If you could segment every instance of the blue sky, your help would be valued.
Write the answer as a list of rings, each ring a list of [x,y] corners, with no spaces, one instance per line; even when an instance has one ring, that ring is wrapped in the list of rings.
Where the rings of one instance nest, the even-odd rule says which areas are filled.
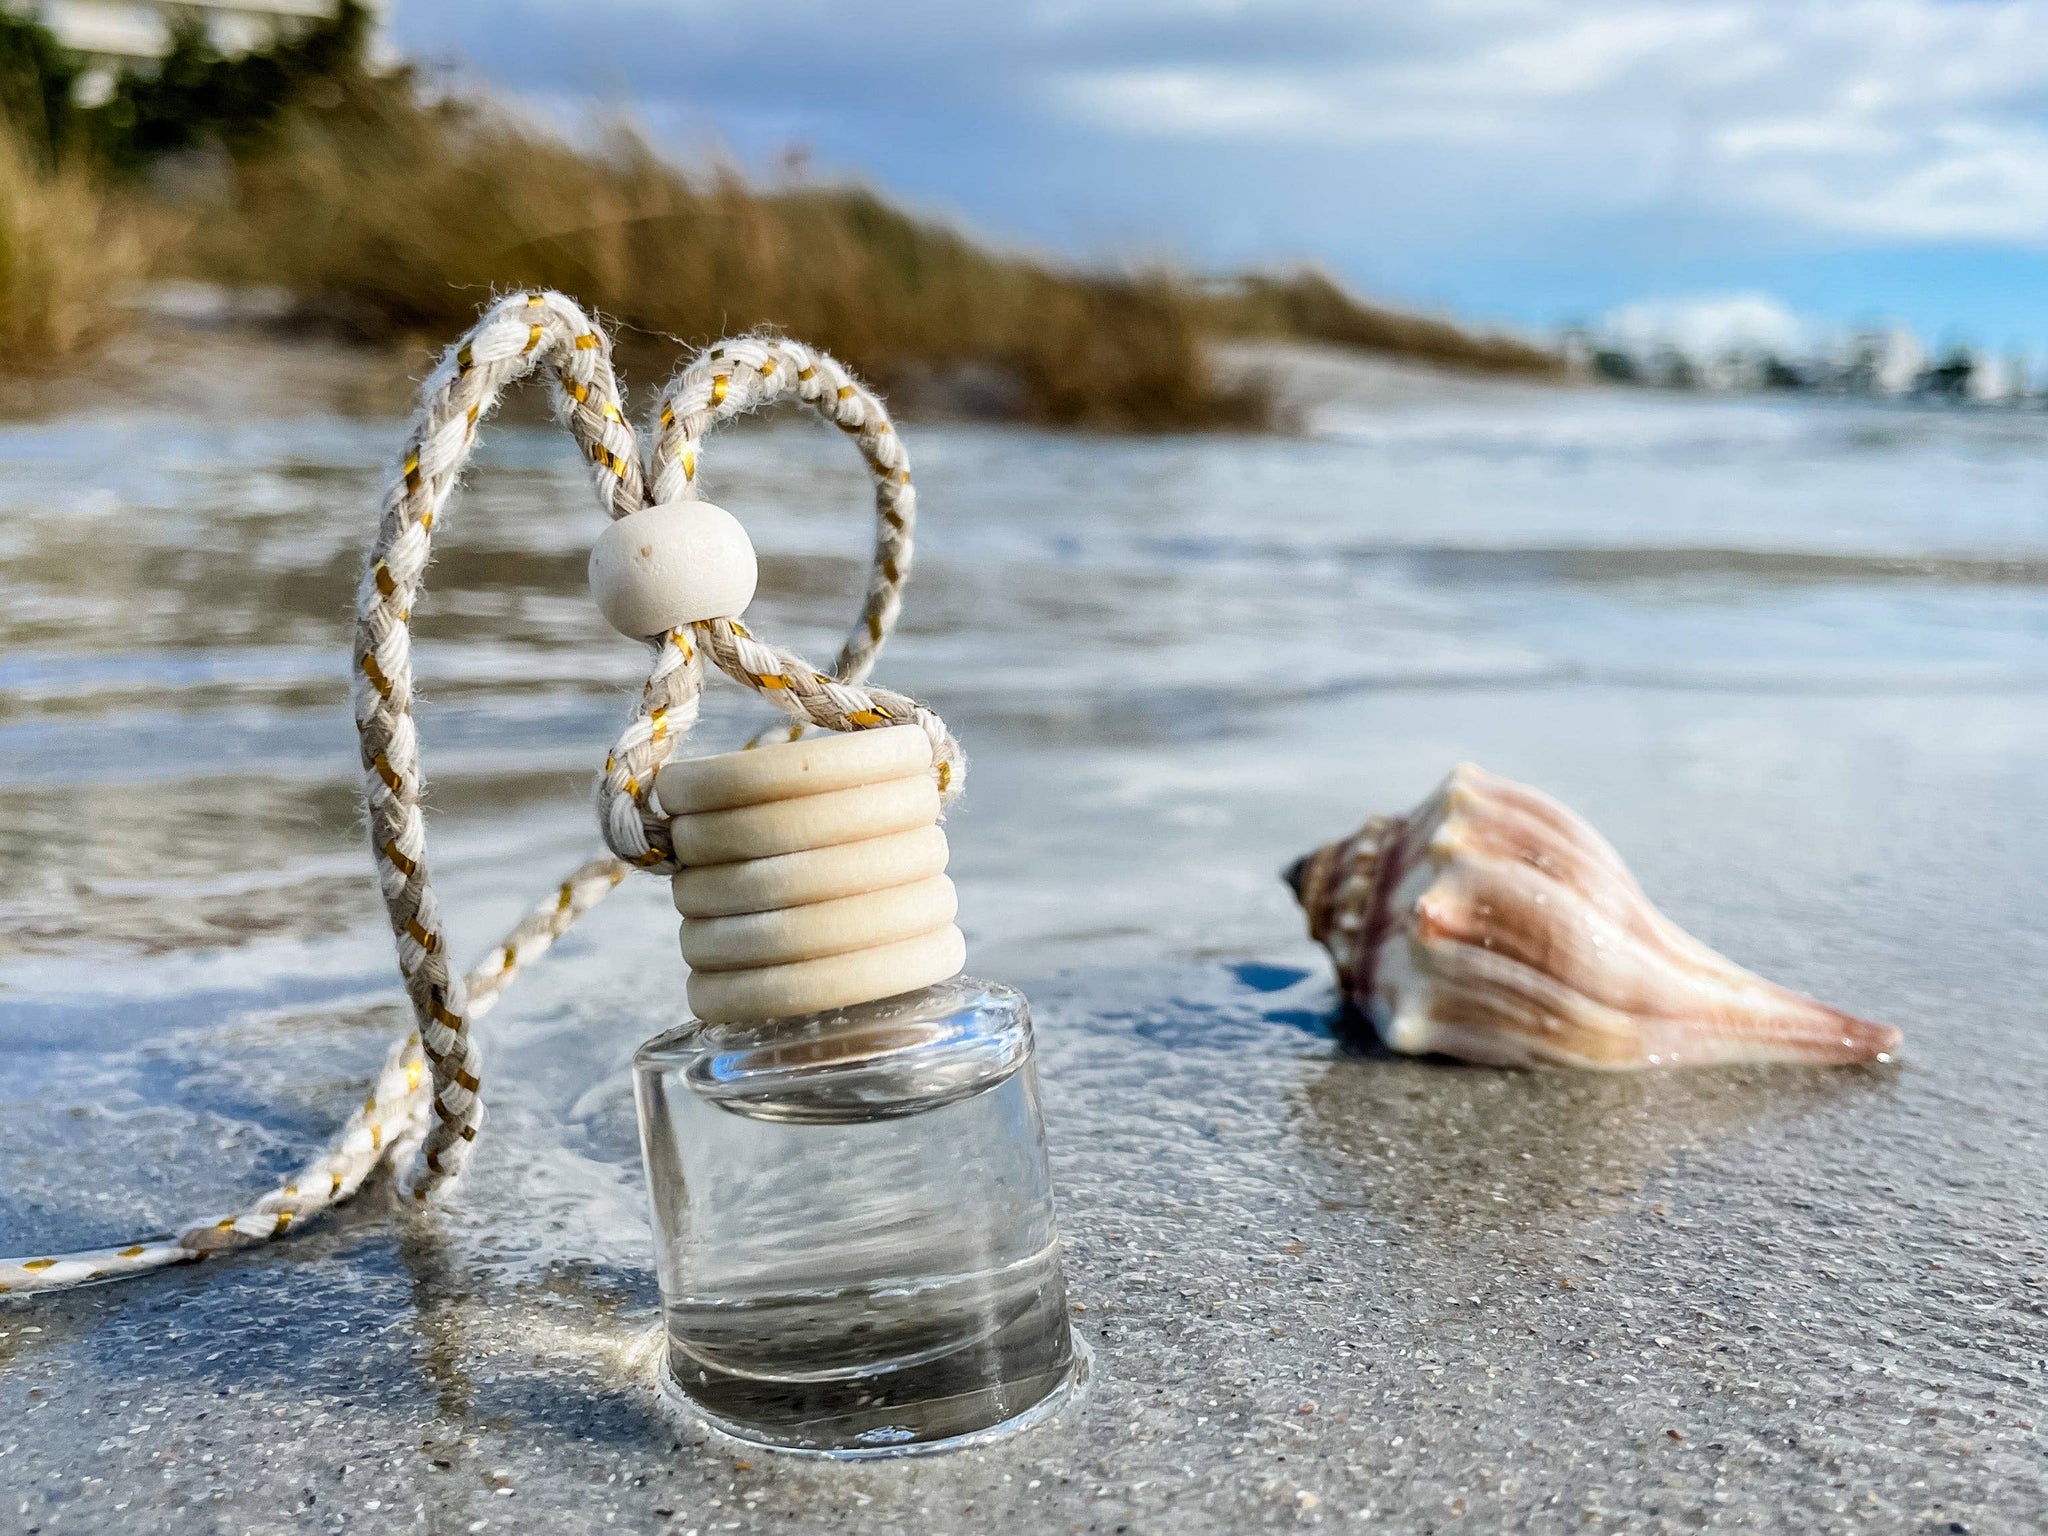
[[[686,157],[716,144],[755,168],[802,144],[820,171],[861,175],[906,201],[999,239],[1091,258],[1166,257],[1205,269],[1317,259],[1377,296],[1537,328],[1643,303],[1772,306],[1826,323],[1902,318],[1928,336],[2048,351],[2048,0],[889,0],[397,0],[396,42],[415,58],[459,64],[552,114],[630,104],[660,138]]]

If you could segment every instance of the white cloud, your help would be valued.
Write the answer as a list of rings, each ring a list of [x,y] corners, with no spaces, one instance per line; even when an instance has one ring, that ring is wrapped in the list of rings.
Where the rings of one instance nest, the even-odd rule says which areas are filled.
[[[1321,50],[1266,58],[1252,37],[1239,55],[1176,45],[1174,27],[1157,26],[1150,55],[1049,66],[1044,87],[1055,112],[1129,136],[1168,139],[1367,146],[1399,144],[1469,160],[1476,175],[1507,177],[1565,207],[1647,195],[1707,217],[1728,216],[1818,235],[1905,241],[1979,240],[2048,247],[2048,0],[1445,0],[1393,34],[1366,20],[1349,30],[1334,0]]]
[[[1819,328],[1769,296],[1758,292],[1696,295],[1641,301],[1622,306],[1606,316],[1597,329],[1606,336],[1638,348],[1666,343],[1695,358],[1712,358],[1740,349],[1755,349],[1787,356],[1806,352],[1819,336]]]
[[[1383,103],[1279,72],[1207,68],[1150,68],[1091,72],[1054,81],[1053,91],[1064,107],[1097,123],[1134,134],[1288,141],[1304,138],[1362,146],[1410,140],[1441,144],[1468,143],[1506,130],[1507,124],[1499,112],[1414,99]]]

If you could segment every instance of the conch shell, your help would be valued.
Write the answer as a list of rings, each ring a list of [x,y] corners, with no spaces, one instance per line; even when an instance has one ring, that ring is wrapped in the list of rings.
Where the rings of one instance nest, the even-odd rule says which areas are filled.
[[[1652,905],[1611,845],[1580,817],[1540,791],[1461,764],[1423,804],[1405,817],[1372,817],[1358,833],[1306,855],[1286,875],[1308,916],[1311,935],[1329,949],[1347,996],[1390,1049],[1411,1054],[1441,1053],[1484,1064],[1613,1070],[1751,1062],[1830,1064],[1889,1061],[1900,1045],[1900,1031],[1834,1010],[1744,970],[1683,932]]]

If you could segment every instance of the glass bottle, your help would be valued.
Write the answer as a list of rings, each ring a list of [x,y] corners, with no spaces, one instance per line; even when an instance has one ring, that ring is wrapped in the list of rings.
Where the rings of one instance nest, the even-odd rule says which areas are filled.
[[[645,1044],[634,1058],[635,1083],[666,1321],[665,1389],[719,1430],[767,1446],[846,1457],[900,1454],[977,1442],[1048,1416],[1071,1390],[1083,1365],[1069,1327],[1026,1001],[1012,988],[963,976],[906,995],[803,1016],[749,1023],[687,1023]]]

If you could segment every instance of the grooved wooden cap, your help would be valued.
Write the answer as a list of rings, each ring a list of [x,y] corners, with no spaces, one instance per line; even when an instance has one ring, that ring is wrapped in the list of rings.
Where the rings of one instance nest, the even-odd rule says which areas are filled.
[[[688,984],[688,1001],[697,1018],[712,1023],[779,1018],[856,1005],[917,990],[958,975],[965,966],[965,940],[958,928],[950,925],[907,940],[790,964],[731,971],[692,971]]]
[[[684,866],[715,865],[832,846],[905,831],[935,823],[941,808],[937,786],[928,772],[916,775],[794,798],[676,816],[669,822],[676,858]]]
[[[951,881],[941,875],[921,881],[838,899],[768,911],[686,921],[682,926],[681,945],[686,962],[696,971],[727,971],[817,958],[912,938],[951,923],[957,912],[957,897]]]
[[[830,733],[708,757],[670,761],[657,774],[657,792],[662,806],[672,815],[728,809],[822,793],[909,776],[932,768],[930,739],[914,724],[845,733]]]
[[[684,914],[680,947],[692,968],[687,995],[698,1018],[713,1023],[786,1017],[845,1007],[911,992],[958,974],[966,960],[953,885],[943,874],[948,856],[929,738],[916,726],[815,736],[753,750],[673,763],[663,769],[657,785],[681,869],[671,884],[677,908]]]
[[[932,824],[901,833],[769,857],[680,870],[672,879],[672,894],[677,911],[687,919],[715,918],[826,902],[924,880],[944,872],[950,856],[945,831]]]

